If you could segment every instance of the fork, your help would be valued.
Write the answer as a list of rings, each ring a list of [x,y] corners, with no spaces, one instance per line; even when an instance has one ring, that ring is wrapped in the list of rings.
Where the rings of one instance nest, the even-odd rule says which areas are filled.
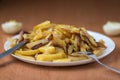
[[[91,52],[77,52],[75,53],[84,54],[96,61],[96,62],[110,70],[120,74],[120,70],[107,65],[101,62],[97,59],[96,55],[95,55]]]

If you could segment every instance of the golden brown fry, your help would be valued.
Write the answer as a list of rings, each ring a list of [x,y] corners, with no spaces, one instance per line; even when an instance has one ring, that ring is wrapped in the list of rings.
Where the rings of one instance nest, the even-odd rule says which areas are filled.
[[[18,50],[14,52],[25,56],[31,56],[36,54],[40,52],[39,49],[35,49],[37,50],[30,50],[24,51]]]
[[[103,52],[105,48],[106,50],[106,47],[103,40],[101,40],[97,42],[96,41],[87,31],[85,28],[81,27],[77,28],[73,26],[69,25],[59,24],[50,23],[50,21],[46,21],[44,22],[39,24],[35,26],[32,32],[31,33],[20,36],[22,37],[29,40],[29,43],[28,43],[19,50],[15,51],[15,55],[23,57],[32,59],[31,56],[34,56],[36,60],[48,61],[59,62],[67,62],[71,61],[78,60],[88,59],[89,58],[84,55],[79,54],[75,54],[75,52],[84,51],[92,52],[96,55],[98,55]],[[16,40],[13,40],[12,44],[13,46],[16,45]],[[29,57],[26,57],[27,56]]]

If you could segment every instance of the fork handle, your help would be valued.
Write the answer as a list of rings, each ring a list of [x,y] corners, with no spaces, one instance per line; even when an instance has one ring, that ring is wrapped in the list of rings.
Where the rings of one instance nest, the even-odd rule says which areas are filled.
[[[96,57],[97,56],[93,57],[90,57],[93,59],[98,63],[103,66],[111,70],[112,71],[113,71],[120,74],[120,70],[107,65],[99,61]]]

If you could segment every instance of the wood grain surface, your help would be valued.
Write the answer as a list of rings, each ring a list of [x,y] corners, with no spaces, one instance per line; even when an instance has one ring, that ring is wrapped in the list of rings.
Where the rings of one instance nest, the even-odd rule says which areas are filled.
[[[103,31],[102,28],[103,24],[104,24],[108,21],[115,21],[120,22],[120,0],[0,0],[0,24],[9,20],[14,19],[23,23],[23,29],[28,31],[32,30],[33,26],[37,24],[46,20],[50,20],[52,22],[57,23],[70,24],[79,27],[83,26],[89,30],[95,31],[103,34],[106,35]],[[117,74],[103,67],[102,67],[98,64],[96,62],[84,65],[75,66],[69,67],[54,67],[40,66],[27,63],[18,60],[9,55],[0,60],[0,80],[120,80],[120,74]],[[109,55],[103,59],[101,59],[101,61],[107,64],[120,69],[120,36],[116,36],[114,37],[108,36],[115,41],[116,47],[114,51]],[[4,50],[3,46],[5,41],[13,35],[9,35],[4,33],[0,27],[0,52],[3,52]]]

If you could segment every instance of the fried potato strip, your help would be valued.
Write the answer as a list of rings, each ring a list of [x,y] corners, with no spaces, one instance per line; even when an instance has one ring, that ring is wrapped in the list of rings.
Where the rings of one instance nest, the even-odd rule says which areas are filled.
[[[87,59],[89,58],[84,55],[74,53],[80,51],[86,51],[94,53],[96,55],[100,55],[106,48],[106,47],[103,40],[97,41],[90,35],[84,27],[79,27],[79,28],[69,25],[59,24],[51,23],[50,21],[46,21],[44,22],[39,24],[35,26],[31,32],[29,33],[25,33],[21,36],[22,38],[22,40],[27,39],[30,41],[24,46],[20,49],[15,51],[14,54],[21,57],[30,59],[34,60],[43,61],[63,62],[69,62],[77,60],[82,60]],[[12,47],[16,45],[19,39],[12,39],[11,42],[12,43],[11,46]]]

